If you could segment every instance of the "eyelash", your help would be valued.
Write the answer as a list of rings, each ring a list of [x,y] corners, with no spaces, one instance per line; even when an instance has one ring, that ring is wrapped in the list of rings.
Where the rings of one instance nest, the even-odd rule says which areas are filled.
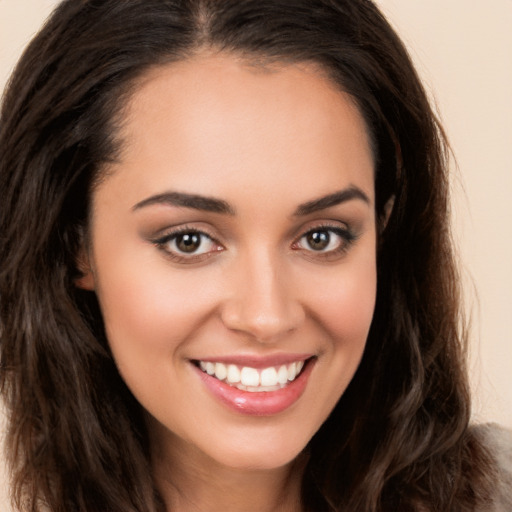
[[[316,259],[322,259],[325,261],[333,261],[338,259],[349,250],[353,243],[357,240],[358,236],[349,228],[344,228],[337,225],[321,224],[308,230],[299,237],[297,241],[292,246],[293,249],[298,250],[303,250],[309,253],[308,257]],[[298,246],[299,242],[316,233],[330,233],[329,243],[331,242],[332,234],[334,234],[341,239],[337,247],[328,251],[316,251],[313,249],[303,249]]]
[[[184,226],[152,241],[159,249],[163,251],[168,258],[178,263],[194,263],[204,261],[218,252],[222,252],[225,247],[206,231],[195,228]],[[338,225],[321,224],[308,230],[299,236],[292,245],[292,250],[299,251],[305,251],[310,259],[329,261],[337,260],[345,253],[349,250],[350,246],[357,240],[358,236],[349,228],[343,228]],[[196,236],[201,238],[199,248],[207,240],[216,247],[212,250],[197,254],[192,253],[188,255],[176,249],[169,249],[169,243],[176,244],[179,237],[187,235]],[[326,251],[310,249],[300,247],[299,242],[316,233],[329,233],[329,243],[331,243],[333,234],[340,238],[338,246],[333,249]]]
[[[172,231],[157,239],[152,242],[172,260],[178,263],[195,263],[201,261],[203,261],[218,252],[221,252],[224,248],[215,238],[203,230],[186,226]],[[182,252],[180,253],[174,252],[168,248],[169,243],[175,243],[178,238],[187,235],[195,235],[201,237],[201,245],[203,244],[205,238],[218,247],[205,253],[185,255],[186,253]]]

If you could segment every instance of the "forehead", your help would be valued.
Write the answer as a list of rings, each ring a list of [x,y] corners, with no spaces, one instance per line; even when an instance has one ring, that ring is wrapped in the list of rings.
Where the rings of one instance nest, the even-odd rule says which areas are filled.
[[[125,109],[121,132],[122,146],[121,157],[112,170],[134,177],[138,172],[141,190],[148,194],[158,192],[149,188],[169,188],[172,177],[172,188],[188,188],[192,182],[197,192],[212,194],[215,182],[229,180],[232,186],[251,187],[262,192],[285,180],[293,180],[297,186],[310,187],[312,177],[327,181],[340,178],[339,188],[349,185],[355,180],[366,186],[368,195],[373,194],[373,161],[365,123],[353,99],[341,90],[315,65],[306,63],[260,66],[229,55],[205,55],[155,68],[146,73],[137,84]],[[320,185],[319,193],[329,192]]]

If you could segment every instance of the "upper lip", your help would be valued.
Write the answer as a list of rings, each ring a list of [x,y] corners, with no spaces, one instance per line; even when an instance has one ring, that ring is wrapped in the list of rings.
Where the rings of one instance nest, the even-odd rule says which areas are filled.
[[[281,354],[266,355],[266,356],[242,354],[238,355],[232,355],[209,357],[202,357],[193,360],[198,361],[217,363],[230,364],[245,367],[250,367],[258,369],[262,369],[268,367],[284,365],[299,361],[304,361],[313,357],[314,357],[314,354],[308,353],[279,353]]]

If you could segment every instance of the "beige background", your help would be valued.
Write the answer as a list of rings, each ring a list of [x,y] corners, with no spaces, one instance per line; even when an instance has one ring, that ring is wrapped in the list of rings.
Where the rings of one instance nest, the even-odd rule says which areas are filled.
[[[459,169],[453,183],[454,199],[454,235],[460,249],[461,261],[464,269],[467,300],[473,323],[471,343],[471,373],[474,396],[474,417],[476,421],[496,421],[512,428],[512,96],[512,0],[491,0],[470,2],[463,0],[377,0],[379,4],[405,40],[436,103],[454,149]],[[0,0],[0,91],[25,45],[57,2],[53,0]],[[7,510],[7,502],[0,491],[0,511]]]

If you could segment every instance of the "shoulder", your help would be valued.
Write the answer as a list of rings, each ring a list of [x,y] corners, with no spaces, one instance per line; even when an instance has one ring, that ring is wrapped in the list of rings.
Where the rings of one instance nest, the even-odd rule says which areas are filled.
[[[472,425],[471,430],[473,434],[486,448],[496,463],[497,478],[495,492],[493,502],[493,508],[479,511],[477,512],[512,512],[512,431],[499,426],[495,424]]]

